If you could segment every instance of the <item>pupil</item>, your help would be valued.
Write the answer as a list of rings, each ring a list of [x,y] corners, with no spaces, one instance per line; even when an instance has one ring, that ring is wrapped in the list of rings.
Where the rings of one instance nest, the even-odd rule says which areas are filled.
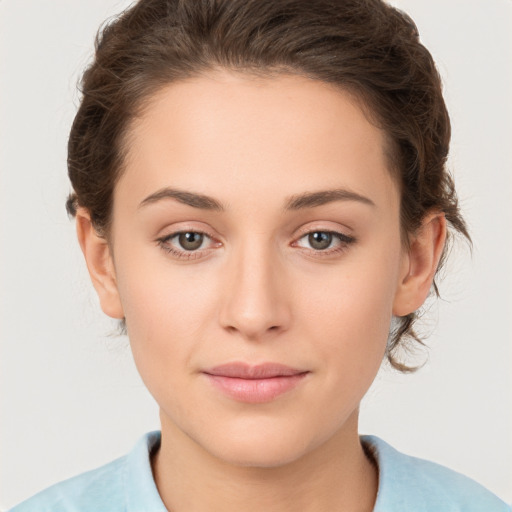
[[[315,233],[310,233],[308,237],[311,247],[318,250],[322,250],[326,249],[331,245],[332,241],[332,234],[325,232],[313,232]]]
[[[203,235],[199,233],[188,232],[186,233],[181,233],[179,236],[179,243],[184,250],[190,251],[198,249],[202,245],[203,239]]]

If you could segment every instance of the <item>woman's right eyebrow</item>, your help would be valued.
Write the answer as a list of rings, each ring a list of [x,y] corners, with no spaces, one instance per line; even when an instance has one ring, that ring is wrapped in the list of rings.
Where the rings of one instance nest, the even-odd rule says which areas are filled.
[[[139,208],[152,204],[165,199],[173,199],[183,204],[197,208],[206,210],[221,211],[226,210],[220,202],[213,198],[202,194],[194,193],[166,187],[157,191],[154,193],[148,196],[139,204]]]

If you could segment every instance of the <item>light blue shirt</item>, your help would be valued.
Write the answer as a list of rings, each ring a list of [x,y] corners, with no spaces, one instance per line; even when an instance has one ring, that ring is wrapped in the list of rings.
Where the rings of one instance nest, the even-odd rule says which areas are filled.
[[[379,471],[379,486],[374,512],[510,512],[511,508],[475,481],[437,464],[402,454],[380,439],[374,436],[361,436],[362,442],[374,455]],[[149,454],[160,441],[160,432],[156,431],[147,434],[140,439],[129,454],[97,469],[85,473],[50,487],[14,508],[9,512],[167,512],[153,480]]]

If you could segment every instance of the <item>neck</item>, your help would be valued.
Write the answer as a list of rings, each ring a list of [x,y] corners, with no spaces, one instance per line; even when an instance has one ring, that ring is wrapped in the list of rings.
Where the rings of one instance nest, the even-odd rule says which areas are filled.
[[[253,467],[236,465],[213,456],[178,429],[162,417],[162,440],[160,448],[153,458],[153,470],[155,481],[161,497],[167,509],[173,512],[228,512],[235,511],[254,512],[264,510],[268,512],[328,512],[344,511],[371,512],[375,501],[378,483],[377,469],[365,454],[357,434],[357,411],[337,434],[324,443],[293,461],[276,467]]]

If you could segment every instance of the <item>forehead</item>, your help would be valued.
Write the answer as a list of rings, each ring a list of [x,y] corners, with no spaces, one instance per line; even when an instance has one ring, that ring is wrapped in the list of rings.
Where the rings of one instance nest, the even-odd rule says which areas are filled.
[[[355,192],[383,196],[396,195],[389,170],[384,133],[370,122],[363,112],[358,101],[349,93],[322,82],[295,75],[281,75],[263,78],[237,73],[217,72],[168,85],[155,94],[132,124],[127,139],[127,155],[125,169],[114,195],[118,195],[130,187],[130,194],[141,197],[167,186],[188,189],[213,195],[228,204],[233,198],[229,195],[236,192],[249,198],[264,192],[269,199],[299,194],[307,190],[344,187]]]

